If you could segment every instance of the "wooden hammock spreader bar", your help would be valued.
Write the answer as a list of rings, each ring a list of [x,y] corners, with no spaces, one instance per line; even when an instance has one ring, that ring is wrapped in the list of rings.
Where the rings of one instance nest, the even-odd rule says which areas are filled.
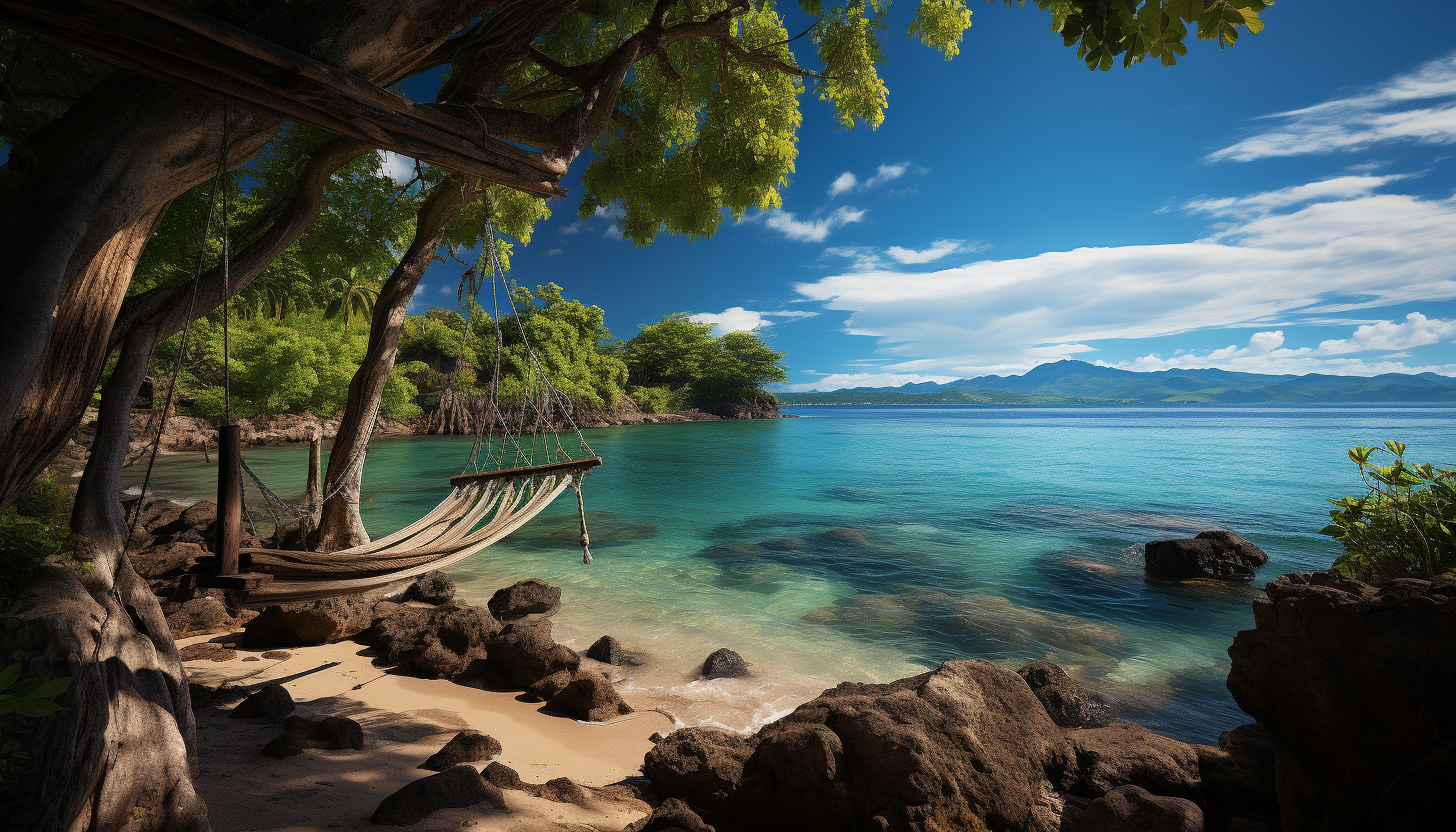
[[[602,464],[600,457],[590,457],[583,459],[560,463],[520,467],[487,472],[454,476],[450,481],[452,486],[461,486],[469,483],[486,481],[495,479],[520,477],[524,475],[554,473],[560,471],[585,471]]]
[[[490,136],[482,119],[465,108],[413,102],[359,76],[284,47],[193,8],[162,0],[55,0],[43,3],[0,0],[0,23],[59,46],[141,74],[182,83],[264,107],[285,117],[369,142],[377,146],[547,198],[566,195],[558,183],[567,171],[567,161]]]

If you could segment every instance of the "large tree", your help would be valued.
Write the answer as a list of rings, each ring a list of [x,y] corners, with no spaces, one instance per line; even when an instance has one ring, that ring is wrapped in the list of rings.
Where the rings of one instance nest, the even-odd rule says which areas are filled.
[[[796,155],[799,94],[807,88],[834,105],[844,125],[880,123],[888,96],[878,73],[889,2],[798,3],[815,21],[807,36],[789,32],[774,3],[756,0],[502,0],[289,0],[169,4],[80,0],[42,4],[0,0],[0,23],[35,37],[7,35],[0,130],[9,152],[0,174],[0,419],[0,510],[49,462],[79,422],[110,353],[116,355],[95,456],[75,517],[87,569],[45,569],[32,585],[22,636],[31,671],[72,676],[64,714],[39,723],[30,742],[36,787],[17,823],[44,828],[206,829],[206,810],[190,785],[195,749],[185,678],[157,602],[126,561],[114,487],[133,392],[141,385],[153,346],[257,276],[317,216],[323,180],[358,154],[383,145],[464,168],[459,199],[495,183],[551,195],[573,159],[594,142],[597,160],[585,174],[581,210],[620,201],[627,237],[645,243],[662,230],[694,236],[710,234],[728,213],[774,207]],[[233,270],[212,268],[195,280],[127,297],[138,261],[170,203],[215,175],[252,157],[283,128],[287,117],[311,122],[342,135],[311,151],[296,191],[233,258]],[[1257,32],[1261,0],[1036,0],[1091,68],[1153,56],[1172,63],[1192,22],[1203,36],[1231,44],[1240,25]],[[950,58],[970,18],[962,0],[920,0],[909,31]],[[38,58],[70,66],[72,49],[122,66],[114,72],[89,64],[91,75],[46,106],[31,106],[42,92],[19,82],[54,75],[55,66],[33,71]],[[449,69],[433,107],[394,105],[376,89],[442,66]],[[373,316],[382,332],[369,374],[392,359],[393,311],[419,277],[408,274],[382,291]],[[276,46],[300,54],[251,71]],[[443,191],[420,210],[446,210],[457,197]],[[233,31],[233,41],[213,49],[198,40]],[[427,261],[434,248],[424,227],[415,240]],[[320,93],[342,94],[345,107],[318,105]],[[376,394],[367,382],[357,390],[361,411]]]

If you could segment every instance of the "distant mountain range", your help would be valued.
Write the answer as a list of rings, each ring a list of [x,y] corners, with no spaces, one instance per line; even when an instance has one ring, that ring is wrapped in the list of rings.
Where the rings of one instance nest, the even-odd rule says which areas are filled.
[[[991,375],[940,383],[928,382],[881,388],[864,387],[825,392],[775,394],[782,404],[1058,404],[1137,403],[1335,403],[1374,402],[1456,402],[1456,379],[1435,374],[1384,374],[1371,377],[1324,375],[1268,375],[1207,369],[1137,372],[1099,366],[1076,360],[1064,360],[1037,366],[1021,375]]]

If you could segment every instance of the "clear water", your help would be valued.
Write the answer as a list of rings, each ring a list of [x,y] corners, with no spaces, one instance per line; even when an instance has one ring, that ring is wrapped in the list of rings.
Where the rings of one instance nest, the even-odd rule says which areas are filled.
[[[1325,568],[1338,547],[1317,533],[1327,521],[1325,498],[1355,492],[1359,484],[1345,449],[1397,437],[1417,460],[1456,461],[1456,408],[1424,406],[1277,408],[1005,408],[795,407],[793,420],[624,427],[587,432],[606,464],[588,477],[586,495],[596,563],[581,565],[570,493],[511,538],[451,571],[467,597],[482,602],[498,587],[531,575],[563,585],[566,604],[557,618],[557,638],[580,649],[607,632],[646,657],[644,666],[620,670],[617,685],[637,707],[661,706],[687,723],[747,728],[767,721],[840,681],[888,681],[955,658],[982,657],[1013,667],[1047,657],[1114,698],[1116,715],[1186,741],[1213,742],[1220,731],[1248,721],[1226,691],[1227,648],[1236,632],[1252,626],[1251,606],[1261,584],[1284,572]],[[366,465],[364,520],[376,536],[406,524],[436,504],[468,453],[469,439],[414,437],[378,441]],[[1149,579],[1142,570],[1141,544],[1217,527],[1237,531],[1271,556],[1254,585]],[[159,494],[192,499],[210,496],[213,473],[198,455],[173,455],[159,462],[153,485]],[[247,450],[249,464],[280,494],[302,491],[306,448]],[[694,681],[703,657],[722,645],[735,649],[753,665],[748,680]]]

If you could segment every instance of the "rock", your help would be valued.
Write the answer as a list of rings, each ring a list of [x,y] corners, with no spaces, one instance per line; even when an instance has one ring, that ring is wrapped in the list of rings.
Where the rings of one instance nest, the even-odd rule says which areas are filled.
[[[543,701],[549,701],[566,688],[576,677],[578,671],[568,670],[559,670],[546,677],[526,686],[526,692]]]
[[[210,705],[214,699],[215,690],[213,687],[193,682],[188,682],[188,689],[191,706],[194,710]]]
[[[418,822],[438,810],[449,808],[465,808],[488,802],[499,811],[505,808],[504,798],[499,788],[486,781],[484,777],[469,764],[461,764],[440,773],[409,783],[383,800],[370,819],[374,824],[408,826]]]
[[[450,601],[455,597],[456,591],[455,582],[443,572],[437,570],[426,573],[418,577],[406,590],[404,594],[404,600],[435,604],[442,604]]]
[[[1149,573],[1170,578],[1190,578],[1201,577],[1231,580],[1250,580],[1268,559],[1266,554],[1256,546],[1238,535],[1228,531],[1212,530],[1199,533],[1194,539],[1181,539],[1149,542],[1145,547],[1145,566]]]
[[[143,504],[139,516],[135,518],[135,531],[133,540],[141,536],[154,536],[161,530],[176,523],[187,507],[168,499],[152,499]],[[130,528],[136,504],[136,497],[123,501],[122,505],[124,514]],[[139,574],[147,576],[138,569]],[[135,564],[135,554],[133,558]]]
[[[231,629],[235,619],[229,614],[222,601],[210,596],[205,596],[185,602],[177,611],[166,617],[168,628],[175,638]]]
[[[1116,723],[1107,727],[1067,731],[1082,778],[1074,790],[1089,797],[1099,797],[1124,785],[1136,785],[1156,794],[1195,800],[1201,799],[1201,778],[1197,753],[1192,746],[1155,734],[1139,726],[1128,723]]]
[[[179,657],[184,661],[198,661],[202,660],[221,661],[226,661],[236,658],[238,652],[222,644],[211,642],[204,642],[190,645],[179,650]]]
[[[210,501],[201,501],[185,509],[174,524],[159,530],[173,532],[173,539],[182,541],[199,543],[211,552],[215,542],[215,529],[217,514],[217,505]]]
[[[1203,832],[1204,822],[1202,812],[1196,804],[1184,799],[1154,795],[1134,784],[1120,787],[1093,801],[1076,817],[1074,825],[1068,827],[1068,832]]]
[[[561,803],[585,804],[588,799],[587,793],[577,784],[565,777],[555,778],[537,786],[527,786],[527,791],[537,797]]]
[[[487,663],[512,683],[525,688],[562,671],[576,672],[581,660],[574,651],[551,640],[551,623],[543,617],[513,621],[505,626],[489,640]]]
[[[416,607],[399,607],[393,615],[376,620],[363,640],[381,651],[383,662],[396,666],[401,671],[426,678],[460,679],[473,671],[473,665],[487,657],[487,645],[500,628],[499,624],[484,608],[451,603],[430,608]]]
[[[489,759],[501,753],[502,747],[498,741],[487,735],[471,729],[459,733],[444,745],[441,750],[430,757],[418,768],[435,771],[444,771],[458,764],[476,762]]]
[[[242,661],[247,662],[256,662],[261,661],[261,658],[257,656],[249,656],[242,659]],[[218,659],[214,659],[215,661]]]
[[[177,576],[186,571],[197,559],[210,553],[197,543],[183,542],[163,542],[147,548],[130,551],[129,558],[140,576],[151,581],[164,576]]]
[[[671,798],[664,801],[647,816],[626,827],[625,832],[716,832],[715,828],[705,823],[686,803],[678,799]]]
[[[312,601],[305,601],[265,607],[260,614],[246,625],[242,641],[244,647],[284,647],[313,645],[337,642],[354,636],[371,626],[374,599],[364,596],[345,596]]]
[[[1215,828],[1238,819],[1278,826],[1278,805],[1275,787],[1275,751],[1273,745],[1258,726],[1249,724],[1221,733],[1218,748],[1198,747],[1205,807],[1209,821]]]
[[[738,653],[726,648],[720,648],[708,656],[702,667],[701,676],[706,679],[729,678],[737,678],[749,675],[748,664]]]
[[[1101,697],[1087,690],[1068,675],[1060,666],[1048,661],[1037,661],[1022,667],[1017,673],[1027,683],[1054,723],[1063,728],[1081,728],[1104,727],[1109,724],[1109,717]]]
[[[637,665],[641,663],[635,655],[625,650],[617,640],[609,635],[604,635],[590,646],[584,654],[587,658],[607,664],[619,666],[626,665]]]
[[[270,741],[259,753],[281,759],[298,754],[308,748],[315,748],[333,750],[346,749],[363,750],[363,731],[359,723],[349,718],[333,716],[311,719],[296,715],[286,718],[283,727],[283,734]]]
[[[492,762],[481,772],[487,781],[501,789],[514,790],[520,790],[524,788],[524,784],[516,771],[499,762]]]
[[[703,728],[676,731],[648,752],[643,768],[660,797],[682,797],[711,819],[771,830],[937,830],[941,829],[1056,830],[1063,800],[1058,793],[1074,781],[1072,748],[1019,675],[985,660],[951,661],[932,672],[883,685],[843,683],[748,738]]]
[[[276,650],[262,652],[262,659],[281,660],[286,660],[291,658],[292,654],[286,651]]]
[[[271,720],[282,720],[294,711],[296,706],[287,690],[277,683],[266,685],[246,698],[229,713],[232,718],[245,719],[265,718]]]
[[[576,719],[594,722],[604,722],[619,716],[632,713],[633,709],[621,699],[610,682],[599,673],[589,670],[578,670],[569,684],[547,702],[547,709],[567,714]]]
[[[550,616],[560,608],[561,588],[538,578],[531,578],[519,582],[496,592],[487,604],[488,609],[499,621],[506,622],[532,615]]]
[[[1290,830],[1347,828],[1354,818],[1374,829],[1436,829],[1450,826],[1449,784],[1456,779],[1456,759],[1449,753],[1428,756],[1456,736],[1451,714],[1456,714],[1456,580],[1395,579],[1377,588],[1330,572],[1284,575],[1265,587],[1266,598],[1254,602],[1255,629],[1239,632],[1228,652],[1232,661],[1227,685],[1239,707],[1254,717],[1274,746],[1278,775],[1277,790],[1281,827]]]

